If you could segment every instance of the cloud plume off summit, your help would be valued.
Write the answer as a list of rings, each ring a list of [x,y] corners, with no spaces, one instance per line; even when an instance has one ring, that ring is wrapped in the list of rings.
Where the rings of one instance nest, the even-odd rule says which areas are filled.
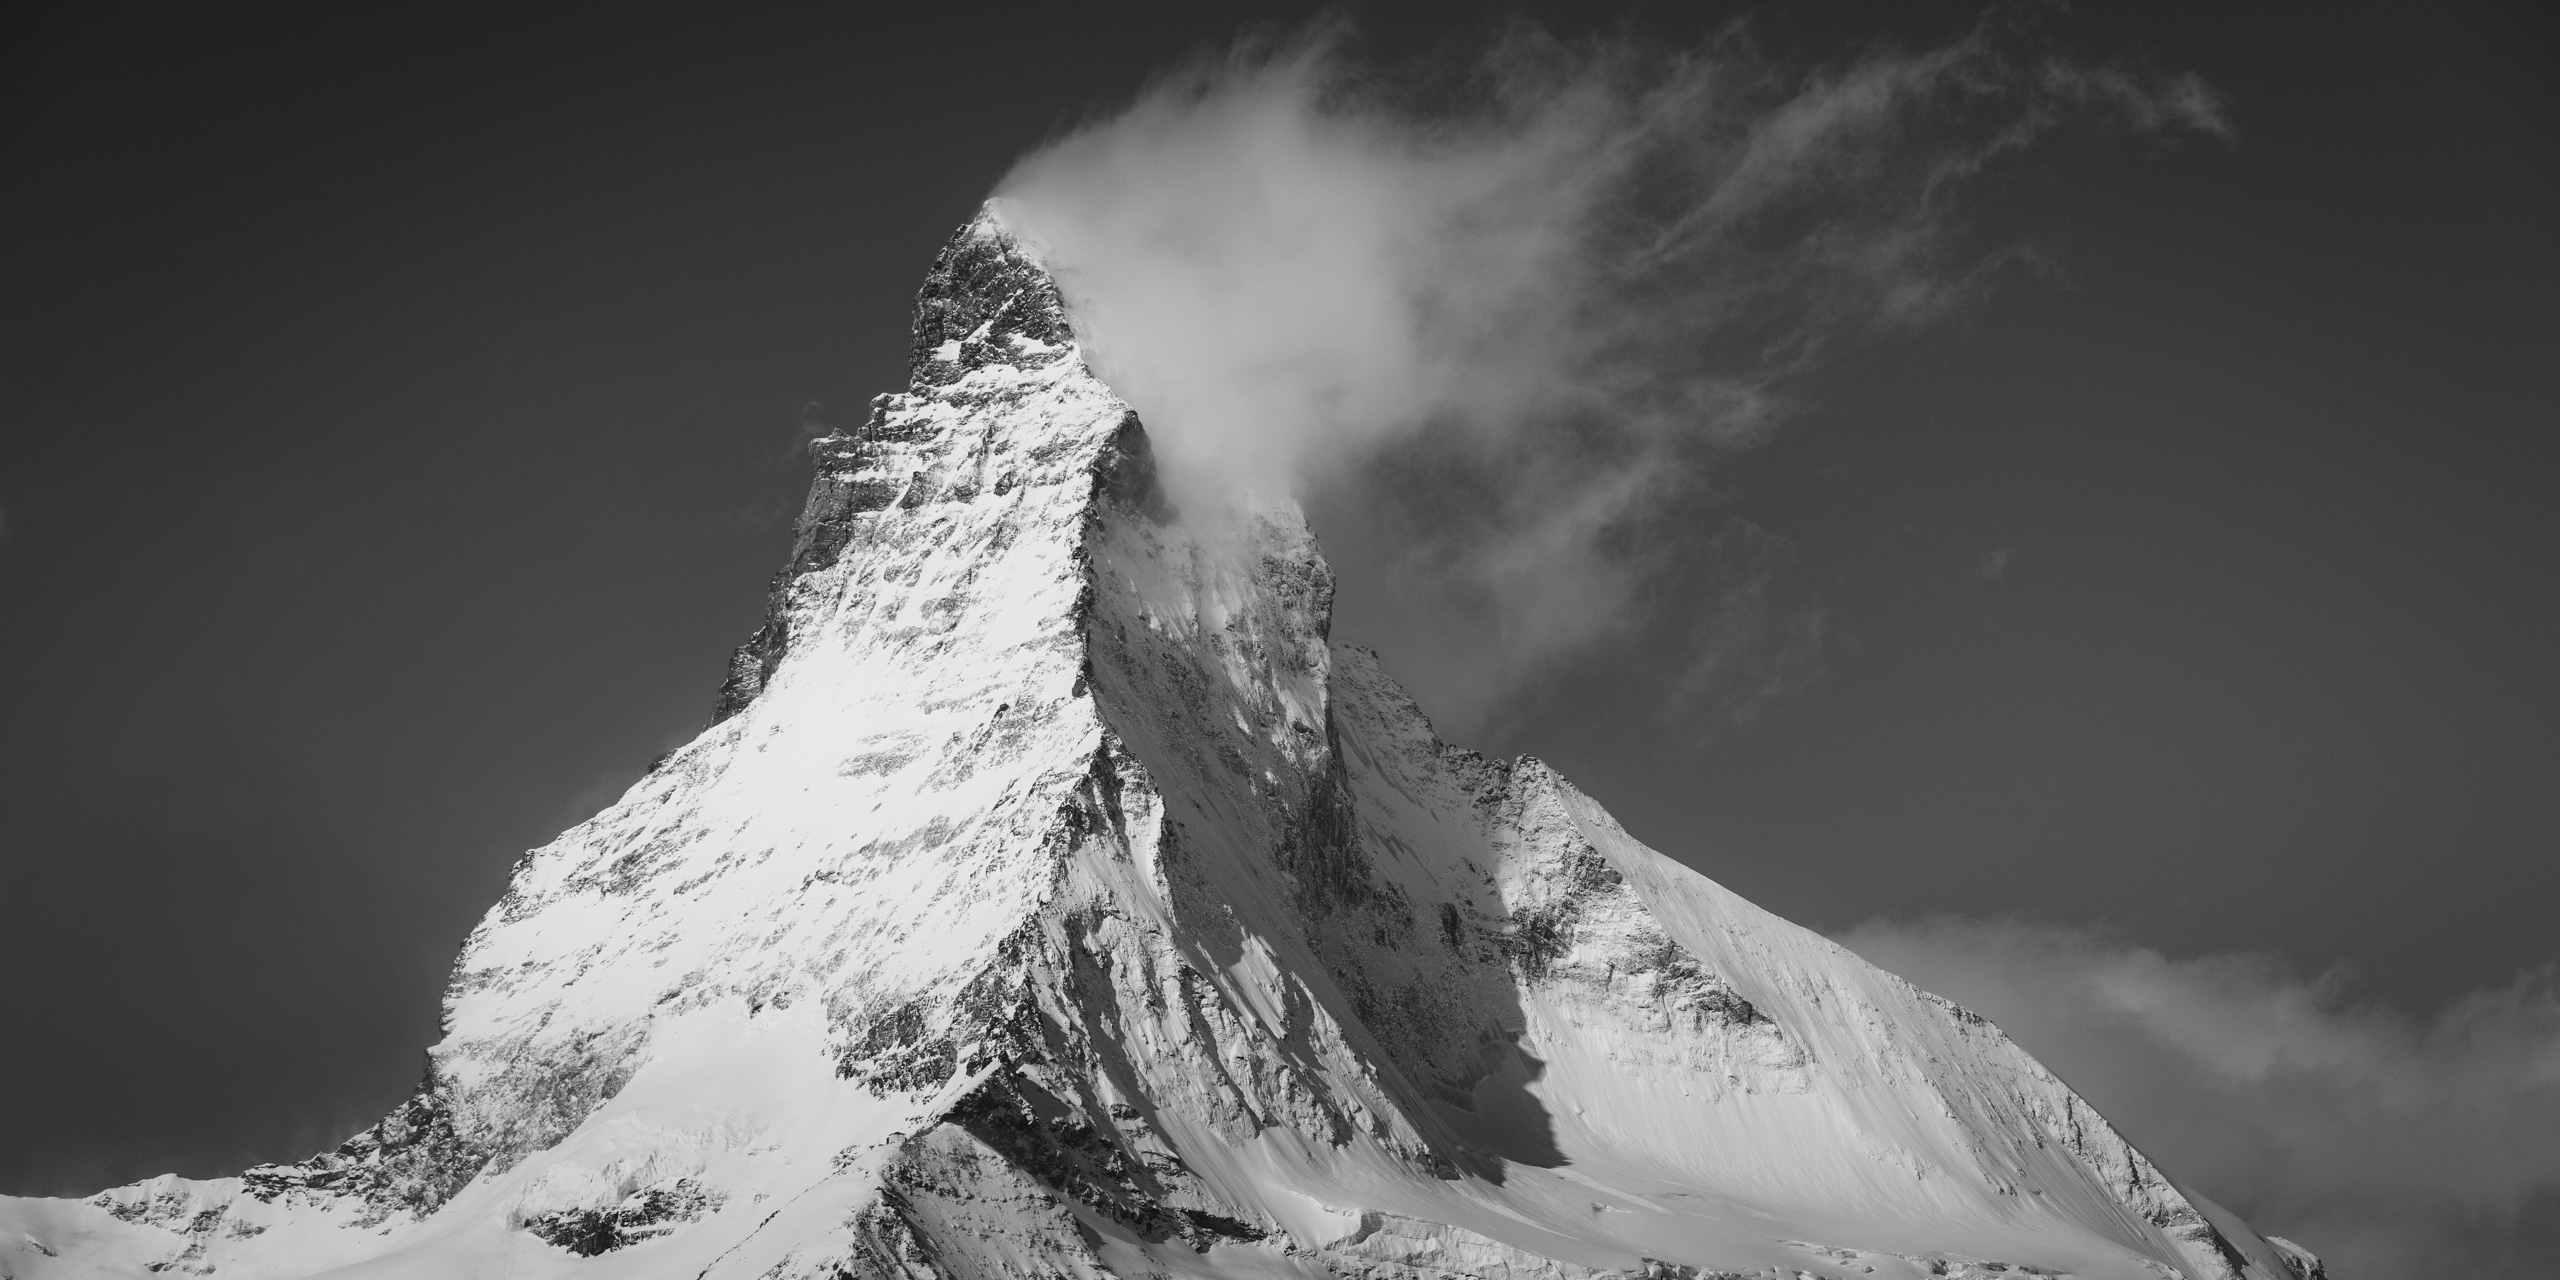
[[[1332,543],[1368,568],[1376,586],[1345,605],[1356,627],[1406,654],[1425,702],[1464,730],[1484,728],[1501,698],[1557,660],[1665,618],[1638,603],[1672,563],[1709,554],[1712,531],[1665,527],[1673,499],[1697,491],[1720,455],[1760,442],[1804,397],[1803,378],[1842,345],[1947,319],[1976,298],[2016,247],[1973,243],[1963,217],[1969,179],[2071,124],[2226,133],[2215,99],[2200,82],[2023,55],[1986,32],[1940,47],[1805,69],[1759,54],[1738,31],[1687,51],[1614,40],[1569,43],[1520,27],[1456,69],[1415,77],[1364,64],[1339,27],[1199,58],[1112,114],[1027,156],[998,187],[1008,217],[1058,273],[1098,366],[1147,418],[1179,484],[1208,471],[1301,493]],[[1805,653],[1738,654],[1727,627],[1674,686],[1737,711],[1800,678]],[[1744,631],[1802,648],[1819,619],[1753,617],[1766,603],[1730,594],[1709,609]]]

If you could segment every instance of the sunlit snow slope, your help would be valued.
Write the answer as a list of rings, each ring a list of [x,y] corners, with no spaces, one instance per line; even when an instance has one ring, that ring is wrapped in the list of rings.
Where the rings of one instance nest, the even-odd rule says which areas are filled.
[[[1269,500],[1179,515],[1165,507],[1136,415],[1085,367],[1051,281],[990,211],[952,240],[920,295],[910,392],[881,398],[863,428],[817,441],[818,475],[767,624],[740,652],[712,725],[608,809],[527,857],[458,960],[429,1074],[411,1102],[334,1153],[204,1183],[165,1177],[82,1200],[0,1199],[0,1276],[418,1277],[1439,1277],[2051,1275],[2299,1280],[2318,1265],[2177,1186],[1995,1028],[1651,852],[1541,763],[1489,761],[1443,744],[1369,653],[1328,645],[1331,577],[1294,506]]]

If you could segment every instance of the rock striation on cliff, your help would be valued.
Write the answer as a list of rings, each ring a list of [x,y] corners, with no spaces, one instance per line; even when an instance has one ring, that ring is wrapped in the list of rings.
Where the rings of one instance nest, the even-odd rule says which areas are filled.
[[[2320,1264],[2179,1186],[1998,1030],[1647,849],[1541,762],[1488,760],[1443,743],[1371,653],[1328,643],[1332,577],[1294,505],[1268,497],[1178,516],[1163,499],[1138,416],[1087,368],[1056,285],[991,206],[949,242],[919,295],[909,390],[879,398],[863,427],[814,442],[818,473],[764,624],[737,653],[708,728],[598,815],[527,855],[455,965],[443,1038],[413,1098],[334,1152],[207,1182],[164,1177],[79,1200],[0,1199],[0,1276],[350,1277],[1375,1277],[1379,1280],[2049,1275],[2309,1280]]]

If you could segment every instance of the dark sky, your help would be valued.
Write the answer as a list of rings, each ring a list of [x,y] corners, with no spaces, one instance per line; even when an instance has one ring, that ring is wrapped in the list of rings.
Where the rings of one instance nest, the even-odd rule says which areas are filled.
[[[0,1027],[0,1191],[69,1194],[167,1170],[205,1177],[334,1145],[414,1084],[450,958],[521,852],[593,810],[703,723],[728,650],[752,631],[807,476],[795,442],[902,382],[908,303],[933,250],[1020,153],[1186,52],[1301,6],[909,6],[893,26],[852,4],[677,22],[625,10],[19,6],[5,48],[5,278],[0,280]],[[1658,668],[1618,656],[1569,671],[1484,748],[1554,761],[1646,839],[1781,913],[1821,928],[1940,911],[2110,925],[2175,955],[2272,951],[2306,972],[2349,963],[2369,997],[2421,1011],[2560,955],[2560,501],[2560,235],[2553,32],[2530,4],[2308,8],[2185,3],[2091,6],[2060,26],[2078,50],[2200,72],[2228,98],[2236,145],[2115,143],[2059,155],[2005,178],[1979,216],[2051,253],[2057,273],[2013,278],[1964,325],[1869,349],[1826,374],[1814,409],[1726,478],[1727,505],[1793,545],[1788,585],[1826,611],[1821,680],[1713,734],[1662,711]],[[1971,6],[1841,5],[1764,12],[1769,43],[1816,56],[1962,31]],[[1389,57],[1485,29],[1499,10],[1352,9]],[[1630,10],[1640,28],[1684,40],[1740,8]]]

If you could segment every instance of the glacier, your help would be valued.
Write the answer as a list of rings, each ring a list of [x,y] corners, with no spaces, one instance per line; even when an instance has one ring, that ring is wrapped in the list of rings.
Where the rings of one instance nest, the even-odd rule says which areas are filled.
[[[1177,513],[1166,500],[1139,416],[1088,368],[1055,281],[992,203],[950,240],[918,295],[909,390],[878,398],[865,425],[815,441],[816,477],[764,624],[737,653],[710,726],[594,817],[526,856],[457,959],[425,1079],[400,1108],[332,1152],[208,1181],[165,1176],[80,1199],[0,1197],[0,1277],[146,1276],[871,1278],[1170,1277],[1544,1280],[1975,1276],[2312,1280],[2321,1263],[2178,1184],[1998,1029],[1645,847],[1542,762],[1490,760],[1444,743],[1371,652],[1329,641],[1332,576],[1295,504],[1267,494]]]

